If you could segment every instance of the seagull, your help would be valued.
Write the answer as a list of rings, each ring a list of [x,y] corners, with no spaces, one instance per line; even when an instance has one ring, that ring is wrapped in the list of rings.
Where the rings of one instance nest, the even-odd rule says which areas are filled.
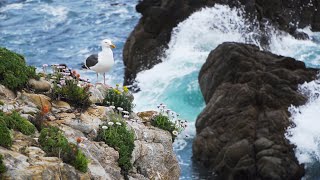
[[[114,64],[114,61],[112,49],[117,47],[108,39],[105,39],[101,41],[101,43],[102,51],[97,54],[93,54],[88,57],[85,61],[82,67],[82,68],[87,69],[89,69],[95,71],[97,75],[97,83],[98,81],[98,75],[99,73],[103,73],[104,79],[104,85],[106,85],[106,78],[105,76],[106,72],[110,71]]]

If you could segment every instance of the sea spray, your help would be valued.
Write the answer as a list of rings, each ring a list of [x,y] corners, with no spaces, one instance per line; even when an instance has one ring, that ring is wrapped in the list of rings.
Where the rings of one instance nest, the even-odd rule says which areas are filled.
[[[310,81],[312,82],[302,84],[299,88],[299,92],[303,94],[309,98],[308,102],[304,105],[297,107],[293,106],[289,107],[289,112],[292,114],[290,119],[294,125],[288,129],[286,137],[290,140],[290,142],[296,145],[296,155],[300,163],[305,163],[307,170],[307,176],[320,177],[320,171],[311,172],[315,166],[319,166],[320,158],[320,110],[319,111],[320,103],[320,86],[319,82],[315,81]]]

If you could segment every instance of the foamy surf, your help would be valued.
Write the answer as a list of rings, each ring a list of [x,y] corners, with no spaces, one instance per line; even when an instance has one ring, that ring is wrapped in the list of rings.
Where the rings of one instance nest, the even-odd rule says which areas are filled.
[[[317,79],[308,83],[301,84],[299,88],[299,92],[303,94],[309,98],[308,102],[304,105],[297,107],[293,106],[289,107],[289,111],[291,114],[290,120],[295,124],[292,128],[288,128],[286,137],[290,140],[290,142],[296,145],[296,156],[300,163],[305,163],[307,170],[307,175],[311,173],[309,169],[311,169],[317,164],[319,164],[320,160],[320,113],[320,85]],[[320,173],[318,172],[317,176],[319,177]]]
[[[151,109],[156,106],[159,102],[163,102],[175,111],[181,114],[183,118],[188,119],[194,128],[194,121],[205,105],[202,98],[197,79],[200,68],[205,61],[209,53],[220,44],[228,41],[248,43],[258,45],[262,50],[262,46],[257,39],[261,33],[258,26],[248,22],[242,15],[244,11],[237,9],[232,9],[227,6],[217,5],[213,8],[205,8],[193,14],[174,29],[171,38],[168,49],[164,51],[163,62],[155,66],[151,69],[138,74],[136,79],[141,90],[140,92],[135,94],[136,110],[140,111]],[[287,33],[275,30],[273,26],[269,26],[270,40],[270,44],[268,50],[276,54],[292,57],[304,61],[308,66],[319,67],[320,61],[319,57],[320,51],[319,42],[315,41],[317,34],[312,33],[307,29],[302,30],[311,36],[311,40],[298,40]],[[180,136],[174,144],[174,148],[177,154],[182,170],[182,174],[181,179],[191,179],[195,172],[190,167],[192,152],[192,139],[195,134],[195,128],[191,129],[191,136],[187,138]],[[313,134],[308,137],[314,139],[311,144],[317,144],[318,137]],[[295,143],[295,139],[290,139],[292,143],[297,144],[298,147],[306,147],[299,142]],[[307,128],[312,125],[308,124],[302,125],[298,123],[296,127]],[[302,132],[292,130],[293,138]],[[313,152],[320,152],[315,145],[310,150]],[[310,116],[308,112],[303,112],[304,116]],[[320,104],[312,104],[310,106],[315,107]],[[302,149],[303,153],[310,151]],[[291,118],[295,122],[296,116]],[[304,133],[310,133],[307,129]],[[305,158],[299,158],[300,162]],[[299,156],[299,150],[296,155]],[[189,163],[189,166],[184,165]]]

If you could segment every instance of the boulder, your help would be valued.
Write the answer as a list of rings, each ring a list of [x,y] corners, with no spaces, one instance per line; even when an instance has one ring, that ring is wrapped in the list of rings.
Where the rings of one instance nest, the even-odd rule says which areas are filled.
[[[123,51],[123,59],[125,67],[124,85],[128,85],[133,83],[136,76],[139,72],[147,69],[151,69],[154,65],[162,62],[160,58],[169,41],[170,41],[172,29],[194,12],[204,7],[211,7],[218,3],[228,5],[231,7],[243,7],[245,12],[249,19],[256,20],[261,23],[262,30],[266,22],[269,22],[280,29],[287,32],[300,39],[307,38],[306,34],[297,32],[296,29],[311,26],[313,31],[320,31],[320,17],[319,13],[320,5],[319,0],[302,1],[288,0],[281,1],[277,0],[242,0],[238,1],[230,0],[191,0],[187,1],[179,0],[141,0],[135,8],[142,16],[135,28],[126,41]],[[266,29],[266,37],[268,33],[268,29]]]
[[[137,116],[143,121],[141,122],[148,123],[146,122],[151,122],[152,118],[157,114],[159,113],[156,111],[143,111],[145,112],[141,112],[137,113]]]
[[[142,175],[147,179],[179,179],[180,173],[180,168],[176,157],[173,151],[171,134],[169,132],[150,126],[146,126],[141,123],[132,122],[128,122],[128,126],[134,131],[135,137],[135,142],[134,140],[135,147],[132,154],[132,162],[134,167],[137,171],[137,173]]]
[[[62,101],[58,101],[60,100],[56,101],[53,101],[52,103],[53,107],[60,109],[64,111],[67,111],[71,109],[71,107],[69,103]]]
[[[29,87],[33,89],[37,92],[46,92],[50,90],[51,89],[51,85],[50,82],[46,81],[45,79],[41,78],[40,80],[30,79],[28,82]]]
[[[30,101],[36,105],[37,107],[41,109],[46,106],[47,108],[48,106],[49,111],[51,110],[52,106],[50,100],[51,102],[51,98],[42,94],[34,94],[23,92],[25,93],[22,93],[20,98],[24,101]]]
[[[92,86],[90,89],[91,94],[90,99],[91,102],[95,104],[96,103],[103,103],[103,101],[105,97],[106,87],[103,86],[105,85],[99,84],[95,86]]]
[[[103,122],[98,118],[97,117],[89,116],[85,114],[81,114],[79,119],[75,117],[76,118],[72,118],[68,117],[62,118],[64,124],[82,132],[88,134],[93,131],[97,131],[99,127]],[[73,117],[75,115],[71,113],[70,113]]]
[[[307,99],[297,91],[298,85],[316,78],[317,70],[306,68],[304,63],[291,58],[275,55],[269,52],[261,51],[256,46],[238,43],[223,43],[210,53],[199,74],[199,82],[206,106],[196,120],[196,136],[193,143],[193,156],[195,160],[208,167],[223,179],[301,179],[304,174],[304,168],[296,159],[293,147],[285,137],[286,130],[290,124],[288,107],[292,105],[298,106],[304,104]]]
[[[0,97],[6,98],[8,99],[12,99],[16,98],[16,96],[14,92],[4,86],[0,84]]]

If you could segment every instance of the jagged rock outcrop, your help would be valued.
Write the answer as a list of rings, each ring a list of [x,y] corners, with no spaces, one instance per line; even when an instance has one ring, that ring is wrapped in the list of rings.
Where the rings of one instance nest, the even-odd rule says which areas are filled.
[[[290,125],[288,107],[292,104],[297,106],[305,103],[307,98],[297,92],[298,84],[313,80],[316,76],[316,70],[306,68],[304,63],[291,58],[275,55],[269,52],[261,51],[256,46],[237,43],[223,43],[210,53],[200,72],[199,79],[200,87],[206,103],[206,107],[198,117],[196,123],[197,134],[193,144],[193,157],[214,171],[223,179],[300,179],[304,174],[304,167],[298,163],[294,153],[293,147],[285,137],[286,128]]]
[[[276,0],[242,0],[238,1],[230,0],[142,0],[136,7],[137,12],[141,13],[142,16],[135,28],[127,40],[123,52],[123,59],[125,66],[125,77],[124,85],[132,84],[138,72],[146,69],[150,69],[161,61],[159,57],[164,49],[166,48],[171,36],[172,29],[180,22],[186,19],[191,14],[202,7],[212,7],[217,3],[230,5],[232,7],[236,7],[243,6],[247,14],[251,15],[251,19],[257,16],[257,20],[263,24],[267,21],[269,21],[280,29],[289,33],[298,38],[306,38],[306,34],[301,34],[296,31],[297,27],[302,28],[310,25],[314,31],[320,31],[320,1],[316,0],[301,1],[289,0],[282,1]]]

